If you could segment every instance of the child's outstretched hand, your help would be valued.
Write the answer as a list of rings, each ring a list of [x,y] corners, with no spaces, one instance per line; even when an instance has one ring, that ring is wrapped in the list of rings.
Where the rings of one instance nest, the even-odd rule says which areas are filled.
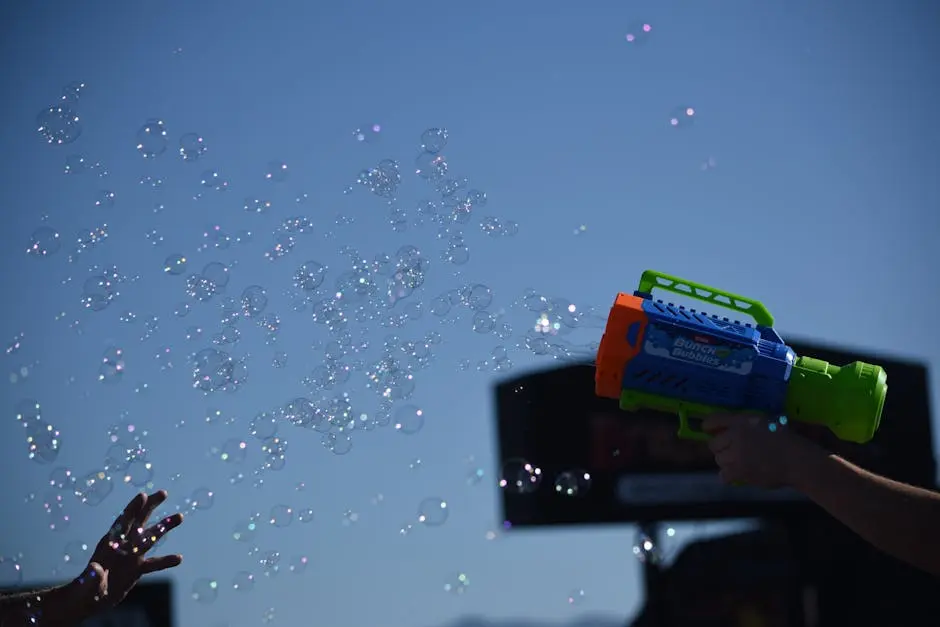
[[[709,416],[702,422],[702,429],[713,436],[708,444],[720,469],[720,476],[724,482],[767,488],[777,488],[792,485],[794,472],[798,467],[806,451],[816,445],[792,432],[787,427],[757,415],[720,415]]]
[[[0,627],[17,626],[72,627],[120,603],[142,576],[178,566],[181,561],[180,555],[149,556],[150,549],[166,534],[183,522],[180,514],[171,515],[147,526],[150,516],[167,497],[166,491],[159,491],[149,495],[139,493],[128,505],[96,547],[88,565],[80,576],[68,584],[48,589],[8,595],[0,595]]]
[[[149,495],[141,493],[129,502],[124,511],[97,545],[86,570],[78,580],[80,589],[87,590],[91,598],[83,599],[85,605],[97,606],[96,611],[103,607],[111,607],[122,601],[142,576],[174,567],[180,564],[182,559],[179,555],[150,556],[149,551],[165,534],[181,524],[182,514],[174,514],[148,525],[151,514],[167,499],[167,493],[161,490]]]

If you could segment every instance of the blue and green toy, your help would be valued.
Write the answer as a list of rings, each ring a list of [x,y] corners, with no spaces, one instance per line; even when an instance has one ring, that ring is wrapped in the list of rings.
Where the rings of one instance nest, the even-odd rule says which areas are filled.
[[[797,356],[773,328],[774,319],[765,306],[757,301],[651,270],[643,273],[637,290],[632,294],[617,294],[597,353],[595,383],[597,395],[619,400],[620,409],[631,411],[643,408],[679,414],[679,437],[704,440],[709,436],[693,426],[694,421],[715,413],[752,412],[828,427],[839,439],[862,444],[872,439],[878,429],[887,392],[887,374],[882,367],[857,361],[841,367],[813,357]],[[754,318],[754,325],[653,299],[654,288],[682,295]]]

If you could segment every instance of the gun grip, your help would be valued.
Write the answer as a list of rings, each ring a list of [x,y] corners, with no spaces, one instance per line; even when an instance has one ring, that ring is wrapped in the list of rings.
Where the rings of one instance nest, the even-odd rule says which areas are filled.
[[[710,435],[702,431],[694,429],[690,426],[688,412],[683,408],[678,409],[679,423],[678,437],[689,440],[702,441],[708,441],[711,437]]]
[[[689,419],[688,412],[684,409],[679,409],[678,412],[680,424],[678,435],[680,438],[698,441],[707,441],[713,436],[702,431],[693,429],[689,423]],[[742,482],[732,482],[731,485],[737,487],[745,486],[746,484]]]

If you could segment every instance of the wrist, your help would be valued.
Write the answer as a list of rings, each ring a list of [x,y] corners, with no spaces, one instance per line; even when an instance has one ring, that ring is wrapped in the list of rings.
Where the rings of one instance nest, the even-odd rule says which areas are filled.
[[[88,586],[79,579],[75,579],[70,582],[55,588],[42,595],[42,599],[39,605],[40,613],[39,624],[45,627],[70,627],[80,624],[93,615],[92,602],[87,596]]]
[[[794,436],[788,449],[785,462],[786,484],[790,487],[805,494],[812,488],[814,477],[818,476],[818,468],[829,456],[829,452],[814,443],[798,436]]]
[[[69,624],[80,624],[95,614],[97,598],[94,594],[98,588],[97,584],[87,581],[88,574],[87,569],[81,575],[64,586],[63,598],[68,600],[67,607]]]

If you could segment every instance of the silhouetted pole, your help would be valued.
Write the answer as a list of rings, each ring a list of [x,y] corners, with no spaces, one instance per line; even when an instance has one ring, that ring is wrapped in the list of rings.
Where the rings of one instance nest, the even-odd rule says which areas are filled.
[[[665,592],[662,586],[662,563],[654,557],[659,548],[659,524],[654,522],[646,522],[638,524],[641,535],[646,537],[653,543],[653,549],[648,556],[641,560],[643,577],[644,595],[652,625],[656,627],[669,627],[667,614]],[[640,547],[641,552],[644,547]]]

